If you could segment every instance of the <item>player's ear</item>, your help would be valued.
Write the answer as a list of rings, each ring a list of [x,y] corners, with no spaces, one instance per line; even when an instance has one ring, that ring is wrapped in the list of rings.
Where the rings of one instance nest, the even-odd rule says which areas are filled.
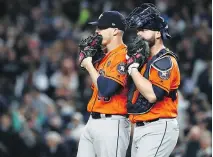
[[[113,32],[113,36],[116,36],[119,32],[118,28],[114,28]]]
[[[160,31],[156,31],[155,34],[156,39],[157,39],[161,38],[161,34]]]

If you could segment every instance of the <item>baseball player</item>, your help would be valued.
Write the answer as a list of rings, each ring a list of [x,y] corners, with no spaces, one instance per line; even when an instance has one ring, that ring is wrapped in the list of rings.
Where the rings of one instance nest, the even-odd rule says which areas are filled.
[[[135,125],[132,147],[132,157],[169,157],[177,142],[179,134],[179,130],[178,123],[176,119],[177,115],[178,99],[177,90],[180,83],[180,75],[176,55],[164,46],[164,40],[169,39],[171,37],[168,32],[168,25],[160,15],[160,13],[153,4],[143,4],[131,12],[127,18],[127,24],[129,27],[137,29],[137,35],[149,43],[150,56],[146,62],[140,62],[141,55],[137,51],[131,56],[127,56],[128,61],[127,62],[128,72],[134,83],[137,90],[133,94],[130,102],[127,106],[128,112],[131,114],[129,118]],[[144,47],[140,49],[147,49]],[[141,69],[138,68],[143,65]]]
[[[127,116],[126,102],[127,100],[127,72],[125,68],[126,62],[126,46],[123,42],[122,38],[126,27],[125,23],[125,19],[122,14],[116,11],[108,11],[101,14],[96,22],[89,23],[96,26],[96,33],[100,36],[102,36],[102,40],[101,44],[106,48],[106,52],[103,58],[97,63],[93,65],[93,57],[87,57],[88,53],[94,49],[90,47],[84,48],[82,53],[80,57],[81,67],[85,68],[88,72],[92,79],[93,85],[92,84],[93,92],[91,99],[88,104],[87,109],[91,114],[84,131],[81,136],[78,149],[77,157],[126,157],[126,151],[128,147],[130,138],[130,123]]]

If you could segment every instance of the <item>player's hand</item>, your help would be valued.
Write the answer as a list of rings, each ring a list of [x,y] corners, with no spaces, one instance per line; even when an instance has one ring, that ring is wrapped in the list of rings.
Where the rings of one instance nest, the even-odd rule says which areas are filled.
[[[83,68],[87,69],[87,66],[90,64],[92,64],[92,57],[86,57],[88,58],[84,58],[82,61],[80,66]]]
[[[97,51],[97,50],[89,46],[86,47],[82,50],[80,50],[79,55],[79,64],[82,65],[82,61],[89,57],[93,58],[91,57],[94,56]]]
[[[126,55],[127,63],[127,69],[130,76],[133,68],[134,68],[138,69],[140,65],[142,56],[140,53],[135,53],[135,54],[130,57],[131,56]]]
[[[128,73],[131,74],[131,69],[134,68],[140,69],[144,65],[147,60],[149,56],[149,46],[147,42],[139,36],[135,37],[130,43],[127,44],[127,55],[126,60],[127,58],[127,63]]]
[[[101,46],[102,40],[102,36],[96,33],[92,35],[91,35],[85,39],[82,39],[79,44],[79,64],[82,68],[81,64],[83,63],[81,63],[84,59],[88,57],[92,57],[93,59],[92,58],[92,63],[94,64],[100,61],[104,56],[104,54],[102,50],[102,44]]]

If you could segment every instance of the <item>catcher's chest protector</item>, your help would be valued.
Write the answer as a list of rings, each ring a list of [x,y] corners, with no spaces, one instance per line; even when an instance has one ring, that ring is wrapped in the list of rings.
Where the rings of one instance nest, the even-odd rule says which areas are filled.
[[[168,79],[165,77],[169,77],[169,72],[167,71],[171,70],[172,66],[172,63],[170,58],[171,56],[177,59],[177,56],[172,52],[166,49],[163,49],[156,55],[152,57],[152,59],[147,62],[146,66],[145,71],[143,74],[144,77],[149,80],[150,75],[150,71],[152,67],[158,70],[159,75],[163,78],[161,79]],[[131,91],[131,88],[129,94],[130,95],[132,95],[132,97],[131,102],[135,102],[132,106],[128,108],[128,113],[133,114],[144,114],[150,111],[155,104],[156,103],[151,103],[139,93],[138,94],[137,98],[133,96],[134,93],[130,93],[136,91]],[[176,99],[176,94],[177,90],[173,90],[175,91],[169,91],[169,93],[168,97],[172,97],[172,101]],[[175,94],[175,98],[174,96]]]

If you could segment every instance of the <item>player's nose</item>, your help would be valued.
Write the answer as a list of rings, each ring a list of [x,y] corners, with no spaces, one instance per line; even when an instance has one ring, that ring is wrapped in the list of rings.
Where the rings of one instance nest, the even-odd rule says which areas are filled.
[[[100,30],[97,28],[95,31],[95,33],[100,34]]]
[[[140,31],[137,31],[137,35],[140,36],[141,36],[140,33],[141,35]]]
[[[137,36],[141,37],[142,38],[143,38],[143,34],[141,32],[137,32]]]

